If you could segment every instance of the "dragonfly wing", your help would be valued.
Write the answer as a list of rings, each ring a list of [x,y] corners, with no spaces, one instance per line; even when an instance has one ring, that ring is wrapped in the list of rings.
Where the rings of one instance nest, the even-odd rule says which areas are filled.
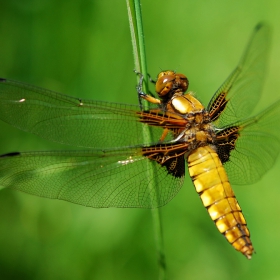
[[[11,80],[0,79],[0,119],[20,129],[30,132],[46,139],[64,144],[99,149],[118,147],[142,145],[147,145],[157,142],[162,134],[162,128],[159,126],[152,127],[140,120],[142,112],[138,106],[96,101],[83,100]],[[152,138],[146,135],[152,135]],[[173,137],[170,135],[169,140]]]
[[[218,155],[221,148],[223,152],[228,154],[220,157],[226,159],[224,164],[231,183],[236,184],[249,184],[257,181],[272,167],[280,151],[280,100],[261,113],[242,122],[238,122],[226,128],[217,134],[217,141]],[[223,133],[227,131],[231,132],[226,137],[222,137]]]
[[[74,203],[90,207],[104,208],[105,207],[128,207],[149,208],[163,206],[175,196],[183,184],[184,176],[184,170],[182,171],[181,176],[175,176],[167,171],[166,167],[142,155],[142,148],[132,148],[123,150],[113,150],[104,152],[86,151],[33,152],[27,153],[11,153],[0,157],[0,186],[14,189],[38,196],[55,199],[65,200]],[[181,169],[184,169],[184,158],[182,155],[180,158]]]
[[[269,26],[265,24],[258,24],[255,29],[243,56],[239,64],[233,72],[217,91],[212,98],[208,105],[208,110],[210,114],[210,117],[216,127],[223,127],[238,120],[251,116],[253,110],[260,99],[265,73],[268,52],[271,39]]]

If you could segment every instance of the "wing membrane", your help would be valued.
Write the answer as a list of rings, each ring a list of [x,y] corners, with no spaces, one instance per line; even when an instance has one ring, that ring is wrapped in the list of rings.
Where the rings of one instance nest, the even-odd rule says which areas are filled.
[[[75,146],[99,149],[141,145],[147,145],[158,142],[162,132],[162,127],[149,127],[149,132],[152,136],[152,139],[146,135],[148,125],[139,121],[139,116],[140,107],[137,106],[106,102],[83,100],[40,88],[14,81],[4,79],[0,79],[0,119],[16,127],[52,141]],[[172,139],[172,135],[166,138],[166,142]],[[145,113],[147,119],[150,113]]]
[[[230,160],[225,163],[225,167],[231,183],[236,184],[249,184],[255,182],[260,179],[262,175],[270,169],[274,163],[280,151],[280,121],[279,123],[280,115],[280,100],[261,113],[242,122],[238,122],[232,125],[234,127],[239,127],[239,135],[237,139],[235,149],[230,152]]]
[[[249,117],[259,100],[261,94],[265,73],[267,57],[271,39],[269,26],[265,24],[259,24],[255,29],[243,56],[239,64],[233,72],[217,91],[212,98],[208,105],[208,110],[212,119],[216,127],[223,127],[238,120]]]
[[[132,148],[134,149],[116,150],[103,152],[83,151],[36,152],[8,154],[0,157],[0,186],[18,190],[35,195],[48,198],[64,200],[85,206],[102,208],[107,207],[128,207],[149,208],[163,206],[173,198],[178,192],[184,180],[184,176],[178,177],[174,176],[166,171],[166,168],[155,162],[141,155],[141,148]]]

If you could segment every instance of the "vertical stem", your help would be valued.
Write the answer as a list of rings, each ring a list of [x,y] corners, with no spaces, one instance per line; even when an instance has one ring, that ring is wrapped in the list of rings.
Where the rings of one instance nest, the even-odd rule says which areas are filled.
[[[144,81],[143,88],[145,92],[148,92],[147,75],[147,68],[145,50],[144,37],[142,21],[140,0],[126,0],[128,11],[128,15],[131,34],[132,43],[134,58],[135,66],[135,70],[141,73],[144,77]],[[166,279],[166,269],[165,256],[163,244],[163,239],[161,217],[159,209],[156,204],[152,210],[152,214],[154,229],[159,271],[159,279],[161,280]],[[147,126],[147,131],[143,131],[144,135],[147,135],[147,139],[146,143],[152,141],[151,135],[147,132],[149,132],[149,128]],[[157,177],[152,175],[155,170],[147,170],[148,176],[150,178],[156,178]],[[158,185],[156,179],[154,179],[153,182],[154,186],[153,187],[155,191]],[[145,106],[149,106],[146,102]]]

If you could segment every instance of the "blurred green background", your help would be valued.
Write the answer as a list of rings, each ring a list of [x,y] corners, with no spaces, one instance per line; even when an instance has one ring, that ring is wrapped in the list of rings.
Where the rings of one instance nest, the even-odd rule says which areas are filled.
[[[127,103],[138,103],[135,89],[136,79],[133,70],[133,59],[125,1],[25,0],[1,1],[0,18],[0,76],[25,82],[78,97]],[[150,210],[136,209],[91,209],[61,201],[49,200],[9,190],[1,190],[0,195],[0,279],[157,279],[157,263],[152,220]],[[273,28],[273,40],[263,97],[259,108],[264,108],[280,97],[280,1],[267,1],[192,0],[154,1],[142,0],[142,8],[149,74],[153,77],[162,69],[172,69],[189,75],[190,87],[206,105],[215,91],[236,65],[255,25],[262,20],[268,21]],[[189,179],[175,199],[161,209],[168,275],[169,279],[279,279],[280,234],[279,205],[280,158],[272,169],[258,184],[247,186],[235,186],[235,191],[247,220],[257,254],[249,261],[242,255],[234,250],[218,232],[201,203]],[[34,150],[69,149],[17,130],[1,122],[0,153]]]

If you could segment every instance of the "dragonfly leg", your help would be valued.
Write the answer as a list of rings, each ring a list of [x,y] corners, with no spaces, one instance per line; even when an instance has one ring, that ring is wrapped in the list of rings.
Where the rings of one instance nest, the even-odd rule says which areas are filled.
[[[140,76],[140,79],[138,85],[136,87],[138,94],[139,98],[139,102],[142,109],[142,105],[141,98],[148,101],[149,102],[155,104],[161,104],[161,100],[156,98],[151,94],[147,94],[143,92],[143,85],[144,77],[142,73],[135,71],[136,74]],[[155,83],[155,81],[151,79],[149,80],[153,83]]]
[[[167,135],[168,135],[169,129],[167,128],[166,127],[163,131],[163,132],[159,140],[159,142],[163,142]]]
[[[150,75],[151,74],[148,74],[149,80],[151,83],[156,84],[156,80],[153,80]]]

